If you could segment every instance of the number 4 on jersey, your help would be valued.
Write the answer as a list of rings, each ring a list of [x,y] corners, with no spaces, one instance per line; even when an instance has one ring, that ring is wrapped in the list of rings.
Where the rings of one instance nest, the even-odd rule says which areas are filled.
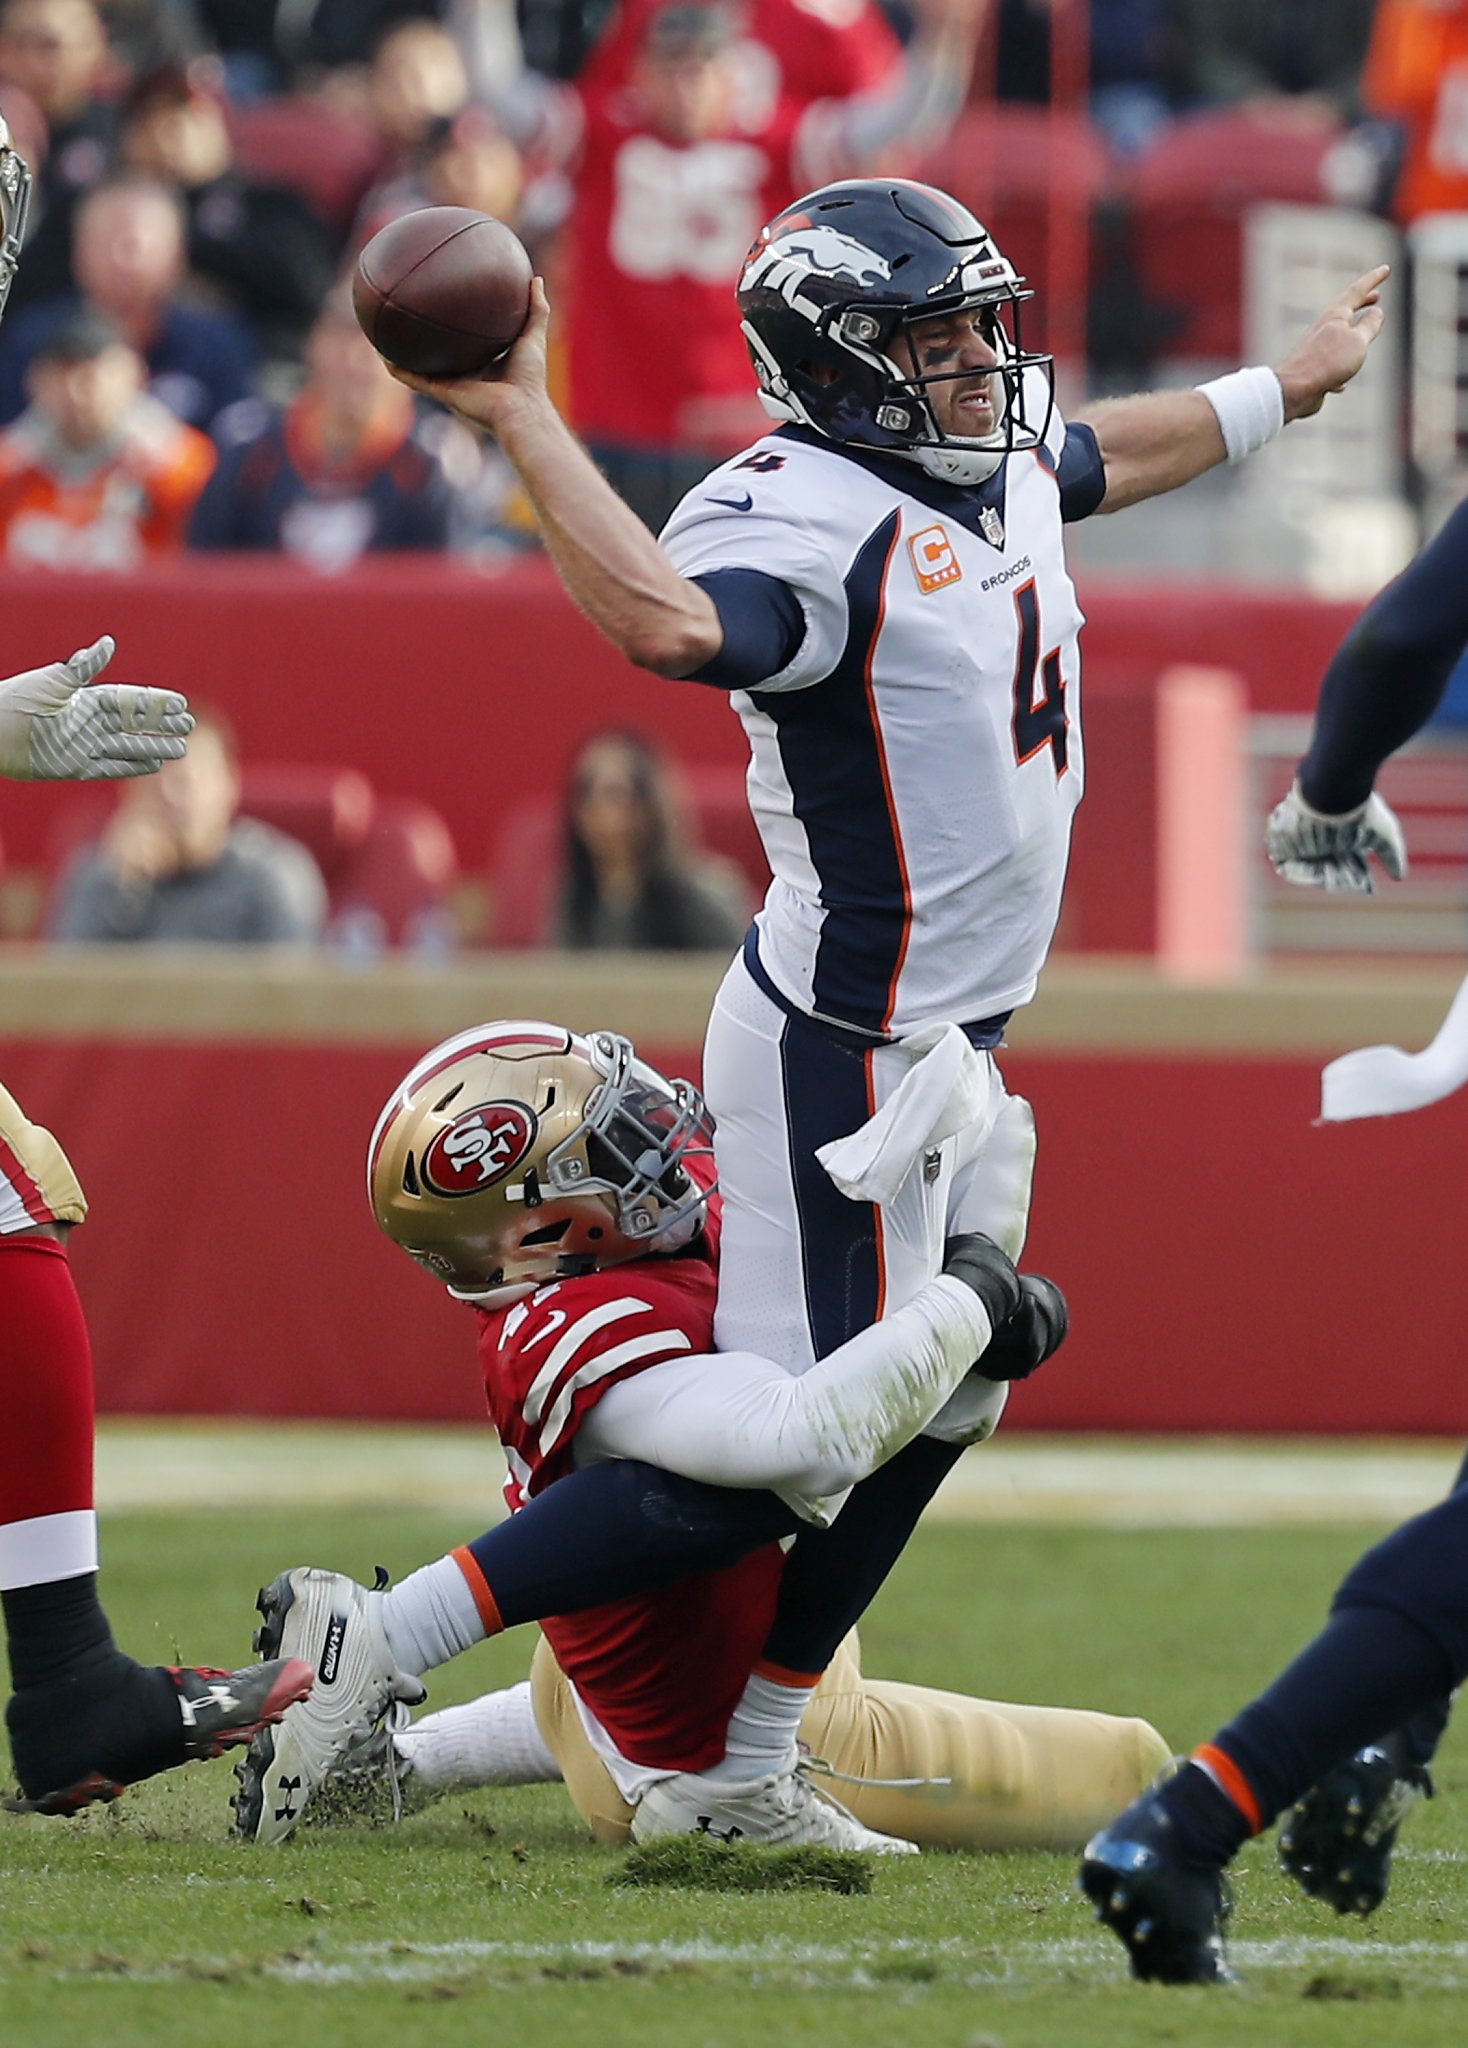
[[[1052,749],[1057,778],[1066,771],[1068,718],[1058,647],[1039,659],[1041,632],[1038,597],[1033,578],[1013,593],[1020,631],[1013,692],[1013,731],[1017,762],[1022,765],[1048,746]],[[1037,676],[1042,685],[1041,695],[1036,696]]]

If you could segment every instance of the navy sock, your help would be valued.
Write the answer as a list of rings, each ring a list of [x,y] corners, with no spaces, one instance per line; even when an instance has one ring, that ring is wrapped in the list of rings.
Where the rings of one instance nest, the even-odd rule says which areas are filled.
[[[793,1673],[816,1674],[825,1669],[843,1638],[862,1616],[903,1550],[925,1507],[963,1448],[920,1436],[855,1488],[830,1529],[804,1528],[786,1560],[774,1623],[762,1654],[765,1660]]]
[[[634,1461],[612,1461],[586,1467],[547,1487],[518,1512],[468,1545],[489,1587],[505,1627],[623,1600],[694,1575],[720,1569],[802,1525],[791,1509],[771,1492],[717,1488]]]
[[[1254,1831],[1249,1819],[1197,1761],[1189,1761],[1159,1788],[1156,1797],[1173,1820],[1176,1839],[1186,1855],[1194,1861],[1222,1868],[1227,1865]]]
[[[1417,1622],[1394,1608],[1349,1606],[1337,1609],[1320,1635],[1265,1692],[1214,1738],[1214,1744],[1238,1765],[1258,1802],[1260,1828],[1267,1826],[1339,1762],[1451,1686],[1453,1676],[1438,1642]]]

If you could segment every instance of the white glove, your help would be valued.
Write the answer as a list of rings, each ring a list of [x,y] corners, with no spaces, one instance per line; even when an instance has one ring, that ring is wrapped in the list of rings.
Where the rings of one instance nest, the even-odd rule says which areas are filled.
[[[1304,800],[1297,781],[1271,814],[1265,828],[1265,848],[1276,871],[1291,883],[1338,892],[1373,894],[1375,882],[1367,857],[1374,855],[1391,879],[1403,880],[1408,866],[1405,838],[1398,817],[1375,792],[1363,806],[1340,816],[1321,815]]]
[[[59,662],[0,681],[0,774],[18,779],[113,779],[153,773],[166,760],[181,758],[194,721],[181,693],[142,686],[117,684],[86,688],[111,659],[116,643],[108,636]]]

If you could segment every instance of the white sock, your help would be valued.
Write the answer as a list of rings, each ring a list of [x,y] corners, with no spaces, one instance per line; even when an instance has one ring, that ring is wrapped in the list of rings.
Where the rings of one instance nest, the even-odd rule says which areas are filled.
[[[398,1754],[413,1767],[414,1776],[429,1786],[441,1788],[560,1782],[561,1770],[541,1737],[534,1715],[529,1681],[468,1703],[429,1714],[393,1738]]]
[[[741,1783],[793,1770],[796,1762],[798,1727],[814,1688],[788,1686],[757,1674],[751,1676],[731,1717],[723,1760],[702,1775],[729,1783]]]
[[[453,1556],[447,1556],[418,1570],[381,1595],[380,1617],[390,1653],[402,1670],[419,1676],[486,1638],[487,1631],[468,1580]]]

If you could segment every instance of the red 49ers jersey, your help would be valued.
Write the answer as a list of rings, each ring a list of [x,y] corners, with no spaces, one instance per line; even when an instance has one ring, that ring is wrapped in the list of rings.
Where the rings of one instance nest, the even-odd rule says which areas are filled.
[[[791,156],[801,105],[785,99],[751,124],[686,145],[666,141],[648,129],[627,92],[584,89],[585,132],[571,224],[571,310],[568,331],[569,410],[574,427],[589,439],[658,448],[680,446],[728,453],[759,433],[764,422],[733,296],[741,263],[758,230],[796,195]]]
[[[711,1351],[716,1280],[717,1204],[702,1238],[678,1256],[649,1258],[600,1273],[555,1283],[508,1309],[480,1312],[479,1346],[489,1407],[511,1468],[505,1495],[512,1511],[571,1469],[574,1438],[582,1419],[611,1386],[668,1358]],[[782,1558],[772,1543],[721,1572],[700,1574],[641,1597],[543,1621],[542,1629],[582,1700],[630,1762],[699,1771],[722,1757],[728,1720],[773,1622]]]

